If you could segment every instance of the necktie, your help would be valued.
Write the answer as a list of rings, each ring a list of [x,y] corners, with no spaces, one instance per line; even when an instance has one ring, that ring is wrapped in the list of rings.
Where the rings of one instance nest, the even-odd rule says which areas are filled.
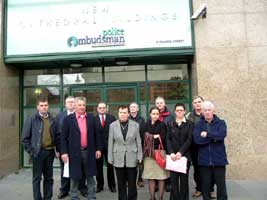
[[[105,119],[103,114],[102,116],[102,119],[101,122],[103,128],[105,125]]]

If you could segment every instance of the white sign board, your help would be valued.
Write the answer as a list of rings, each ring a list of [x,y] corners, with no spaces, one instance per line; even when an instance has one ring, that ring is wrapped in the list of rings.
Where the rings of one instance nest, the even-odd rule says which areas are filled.
[[[116,0],[103,0],[99,1],[77,0],[8,0],[7,25],[7,33],[6,56],[72,52],[92,52],[110,50],[121,50],[144,49],[172,47],[178,48],[191,47],[192,43],[190,13],[190,7],[189,0]]]

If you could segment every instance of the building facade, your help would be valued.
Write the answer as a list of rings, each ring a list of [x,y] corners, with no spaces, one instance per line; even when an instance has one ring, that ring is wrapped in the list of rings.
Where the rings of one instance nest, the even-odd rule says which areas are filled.
[[[42,10],[50,12],[49,1],[42,1],[42,5],[37,5],[36,10],[40,9],[39,14],[32,12],[37,16],[34,20],[24,13],[35,6],[33,1],[27,0],[23,1],[10,0],[1,2],[2,12],[2,60],[0,70],[1,83],[0,114],[0,176],[11,173],[22,167],[30,166],[28,157],[21,148],[19,142],[22,126],[25,119],[34,112],[36,96],[43,94],[49,97],[50,110],[54,115],[63,109],[64,96],[71,95],[88,97],[88,111],[95,112],[95,107],[99,101],[106,101],[110,112],[116,115],[115,110],[119,104],[135,101],[141,105],[141,114],[146,117],[149,109],[157,96],[164,96],[170,111],[176,102],[184,102],[190,111],[192,95],[198,94],[215,103],[217,113],[228,123],[227,147],[229,163],[227,176],[232,179],[249,179],[262,180],[267,178],[267,173],[264,169],[267,164],[267,115],[265,110],[267,74],[267,63],[265,50],[267,50],[267,20],[266,22],[267,6],[265,0],[209,1],[180,1],[168,0],[165,6],[153,1],[154,5],[148,3],[138,7],[130,0],[125,4],[104,2],[87,4],[81,0],[76,3],[66,0],[61,6],[66,13],[58,13],[56,4],[51,6],[55,12],[48,16],[40,14]],[[102,30],[100,35],[92,30],[94,37],[87,35],[80,37],[73,35],[67,38],[65,47],[55,44],[67,33],[72,31],[69,27],[97,27],[98,23],[108,25],[111,17],[113,26]],[[206,19],[201,17],[193,21],[189,18],[204,2],[207,7]],[[77,18],[59,17],[65,16],[68,11],[76,12]],[[142,11],[150,7],[152,11],[145,15]],[[49,42],[46,37],[50,32],[54,34]],[[129,4],[132,10],[138,10],[138,12],[129,12]],[[173,23],[180,24],[174,29]],[[156,44],[148,43],[155,40]],[[76,34],[83,35],[77,30]],[[77,52],[74,47],[80,48]],[[33,33],[40,31],[39,35]]]

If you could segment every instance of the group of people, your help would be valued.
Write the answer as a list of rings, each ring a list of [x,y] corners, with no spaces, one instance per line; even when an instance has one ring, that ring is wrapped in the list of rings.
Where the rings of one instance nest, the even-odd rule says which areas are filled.
[[[65,99],[66,111],[60,112],[55,119],[48,111],[48,100],[42,96],[37,102],[37,112],[26,120],[23,128],[22,143],[25,149],[30,155],[32,159],[33,185],[33,194],[34,200],[51,200],[53,188],[53,162],[55,157],[59,157],[61,169],[61,185],[58,199],[62,199],[69,195],[72,200],[79,200],[79,192],[89,200],[96,199],[96,193],[101,192],[104,187],[103,164],[107,163],[107,179],[109,191],[118,193],[118,200],[138,200],[137,185],[144,188],[144,180],[148,180],[148,186],[151,200],[156,199],[156,191],[158,190],[158,200],[163,199],[165,190],[170,192],[170,200],[189,200],[189,187],[188,178],[191,160],[194,168],[194,177],[196,184],[196,190],[193,196],[197,197],[202,195],[204,200],[209,200],[214,197],[214,184],[217,187],[217,200],[227,200],[225,176],[227,160],[224,142],[227,133],[225,121],[220,119],[215,113],[215,108],[213,102],[205,101],[199,96],[194,97],[193,102],[194,110],[186,115],[186,109],[184,104],[178,102],[174,107],[174,114],[168,110],[163,97],[156,97],[154,106],[149,110],[149,117],[147,121],[140,115],[138,104],[134,102],[129,105],[122,105],[118,107],[118,119],[107,113],[107,104],[101,101],[97,107],[97,115],[86,112],[86,99],[82,97],[75,97],[70,96]],[[185,174],[164,169],[156,163],[153,152],[160,147],[174,161],[178,160],[183,156],[187,158],[187,170]],[[63,177],[64,167],[69,164],[69,177]],[[43,196],[41,193],[40,186],[43,175]],[[114,170],[116,173],[116,182]]]

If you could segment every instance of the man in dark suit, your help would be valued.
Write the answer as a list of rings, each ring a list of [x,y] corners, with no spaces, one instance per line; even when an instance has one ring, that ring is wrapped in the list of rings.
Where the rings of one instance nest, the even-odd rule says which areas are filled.
[[[103,190],[104,182],[103,170],[103,166],[104,158],[107,165],[107,176],[108,186],[111,192],[116,192],[116,186],[114,174],[114,169],[112,165],[108,163],[108,157],[107,159],[108,153],[108,143],[109,131],[109,127],[112,122],[116,120],[114,116],[107,113],[107,107],[105,103],[104,102],[100,102],[97,107],[97,111],[98,113],[95,117],[96,124],[96,128],[101,137],[101,140],[103,145],[102,154],[101,158],[97,159],[97,177],[96,175],[97,183],[97,192],[101,192]]]
[[[64,163],[69,163],[69,174],[71,182],[71,189],[70,193],[71,197],[71,200],[79,200],[78,193],[78,189],[79,181],[82,177],[83,172],[86,176],[88,191],[88,200],[96,199],[96,182],[95,178],[96,172],[96,159],[101,158],[101,149],[102,145],[99,136],[101,135],[96,132],[95,124],[95,120],[94,116],[90,113],[86,113],[86,99],[83,97],[75,97],[75,113],[69,115],[64,118],[63,123],[61,139],[61,157]]]
[[[130,119],[138,123],[139,124],[140,138],[141,136],[142,146],[143,148],[143,144],[145,129],[145,119],[138,113],[139,111],[139,107],[137,103],[136,102],[132,102],[129,106],[130,112],[129,119]],[[143,170],[143,163],[138,165],[138,180],[137,185],[140,187],[144,187],[144,182],[142,178]]]
[[[74,113],[75,111],[75,100],[73,96],[68,96],[65,100],[65,106],[66,110],[62,112],[59,113],[56,118],[56,137],[59,139],[62,133],[62,127],[64,118],[69,115]],[[61,184],[60,191],[58,195],[58,199],[62,199],[69,195],[68,194],[70,190],[70,179],[65,177],[63,177],[64,161],[63,163],[62,159],[58,159],[60,160],[61,176]],[[79,187],[80,193],[81,191],[82,196],[86,197],[87,195],[87,187],[85,183],[85,178],[84,175],[80,182]]]

